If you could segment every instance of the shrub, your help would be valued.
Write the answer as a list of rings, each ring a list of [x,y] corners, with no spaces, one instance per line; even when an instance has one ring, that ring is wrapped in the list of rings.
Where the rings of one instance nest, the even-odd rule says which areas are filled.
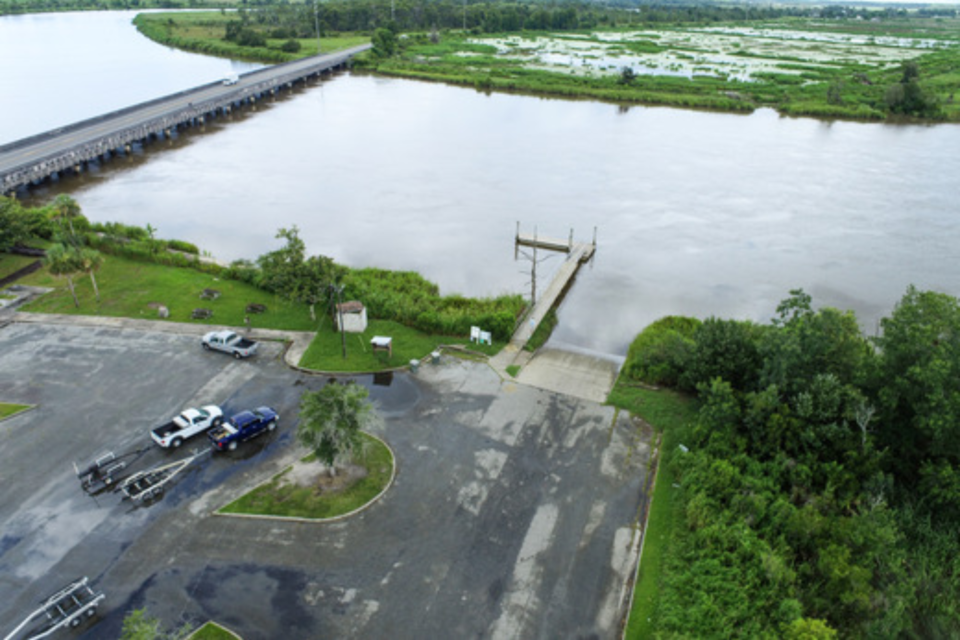
[[[652,384],[677,386],[694,349],[693,335],[701,323],[698,319],[680,316],[668,316],[658,320],[643,330],[634,340],[629,348],[623,371],[628,377]]]
[[[197,246],[188,242],[180,240],[169,240],[167,243],[168,248],[187,253],[198,255],[200,252]]]

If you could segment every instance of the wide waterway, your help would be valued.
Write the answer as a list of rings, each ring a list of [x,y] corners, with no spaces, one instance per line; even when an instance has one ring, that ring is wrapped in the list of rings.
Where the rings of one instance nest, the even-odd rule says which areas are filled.
[[[328,255],[345,264],[419,271],[446,292],[477,296],[529,291],[529,262],[514,262],[513,235],[519,220],[523,230],[589,240],[597,227],[598,251],[594,263],[583,270],[563,306],[553,343],[622,357],[634,334],[665,314],[732,317],[768,321],[790,289],[801,287],[814,296],[814,304],[854,310],[869,334],[911,285],[960,294],[960,182],[960,125],[898,126],[781,118],[769,109],[747,116],[492,94],[428,83],[343,73],[180,138],[149,146],[145,155],[108,163],[97,173],[64,181],[40,197],[66,190],[75,196],[90,219],[154,225],[162,236],[190,240],[221,259],[253,258],[280,245],[273,237],[278,227],[298,225],[310,252]],[[161,76],[167,93],[224,76],[234,63],[175,52],[140,38],[129,24],[130,13],[0,18],[0,52],[25,21],[45,44],[37,62],[44,79],[4,104],[0,142],[35,133],[34,113],[50,108],[58,125],[92,116],[87,97],[114,97],[111,109],[147,98]],[[108,33],[110,68],[81,64],[86,83],[68,101],[57,85],[75,71],[64,61],[92,24]],[[150,50],[164,59],[151,74],[132,74],[123,62],[128,51]],[[562,257],[542,261],[540,287]],[[211,69],[193,76],[182,70],[195,66]],[[58,37],[43,36],[41,18]]]

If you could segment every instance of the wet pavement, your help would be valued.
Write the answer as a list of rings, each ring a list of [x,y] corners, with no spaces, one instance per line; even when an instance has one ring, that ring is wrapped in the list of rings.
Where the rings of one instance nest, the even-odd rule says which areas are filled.
[[[329,378],[295,371],[284,364],[281,344],[267,342],[259,356],[244,362],[201,350],[194,336],[126,328],[14,323],[0,329],[0,400],[38,405],[35,409],[0,423],[0,523],[0,632],[8,632],[46,596],[78,576],[86,575],[108,595],[98,617],[81,627],[81,638],[118,638],[124,613],[145,606],[169,628],[214,619],[246,638],[498,638],[615,637],[623,611],[623,590],[637,560],[635,523],[640,510],[650,434],[611,408],[503,380],[489,365],[443,356],[440,365],[422,365],[418,373],[361,377],[386,420],[378,434],[392,446],[398,462],[396,483],[379,502],[352,519],[325,524],[214,516],[213,511],[268,478],[305,453],[294,440],[298,400],[304,390],[320,388]],[[264,403],[280,411],[281,428],[228,454],[207,453],[201,436],[172,453],[152,446],[136,463],[140,467],[170,462],[200,452],[156,503],[139,509],[110,491],[93,498],[81,492],[72,464],[86,464],[107,450],[132,451],[149,444],[149,431],[188,404],[221,403],[228,414]]]

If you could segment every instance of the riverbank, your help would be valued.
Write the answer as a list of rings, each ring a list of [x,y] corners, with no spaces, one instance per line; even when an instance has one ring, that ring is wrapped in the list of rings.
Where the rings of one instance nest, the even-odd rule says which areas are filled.
[[[403,34],[392,52],[371,53],[357,58],[357,65],[383,75],[469,86],[485,92],[497,91],[594,100],[623,104],[656,105],[746,114],[767,106],[784,115],[868,121],[960,122],[960,78],[954,72],[960,62],[960,18],[931,19],[909,14],[864,20],[783,19],[775,21],[679,26],[632,26],[628,29],[577,31],[528,31],[500,34],[455,31]],[[248,27],[260,35],[254,47],[224,40],[230,14],[194,13],[190,14],[142,14],[134,21],[141,33],[159,42],[185,50],[266,62],[278,62],[316,54],[317,38],[271,38],[269,30]],[[351,46],[369,37],[346,35],[321,39],[323,49]]]
[[[896,28],[888,22],[856,24],[851,21],[831,25],[815,20],[778,22],[746,26],[740,24],[564,33],[548,32],[481,36],[450,34],[437,38],[411,38],[398,55],[378,60],[368,56],[360,63],[381,74],[472,86],[481,91],[503,91],[630,104],[656,105],[744,113],[768,106],[785,115],[873,121],[960,121],[960,105],[955,98],[960,82],[954,71],[960,62],[960,20],[935,23],[906,20]],[[916,102],[909,104],[903,93],[916,92]]]

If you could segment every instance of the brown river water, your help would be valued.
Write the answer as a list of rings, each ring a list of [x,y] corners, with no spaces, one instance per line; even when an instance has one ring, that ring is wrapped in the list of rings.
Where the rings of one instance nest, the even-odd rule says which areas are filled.
[[[719,316],[768,321],[790,289],[804,288],[818,305],[855,310],[866,333],[874,333],[910,284],[960,295],[960,125],[902,126],[782,118],[768,109],[749,116],[494,94],[436,84],[343,73],[166,141],[150,144],[145,154],[107,162],[98,170],[36,192],[38,200],[71,192],[90,219],[156,226],[160,237],[187,239],[221,260],[255,257],[278,246],[275,230],[297,224],[310,252],[328,255],[343,264],[418,271],[449,293],[480,296],[529,291],[529,262],[514,262],[513,240],[518,220],[523,231],[590,241],[596,228],[598,250],[565,299],[551,344],[621,358],[636,332],[663,315]],[[173,51],[141,38],[129,23],[132,12],[0,18],[0,56],[4,59],[28,46],[26,38],[43,39],[30,72],[7,82],[0,96],[0,144],[256,66]],[[540,289],[563,258],[557,256],[540,263]],[[77,54],[70,38],[88,40],[110,44]]]

